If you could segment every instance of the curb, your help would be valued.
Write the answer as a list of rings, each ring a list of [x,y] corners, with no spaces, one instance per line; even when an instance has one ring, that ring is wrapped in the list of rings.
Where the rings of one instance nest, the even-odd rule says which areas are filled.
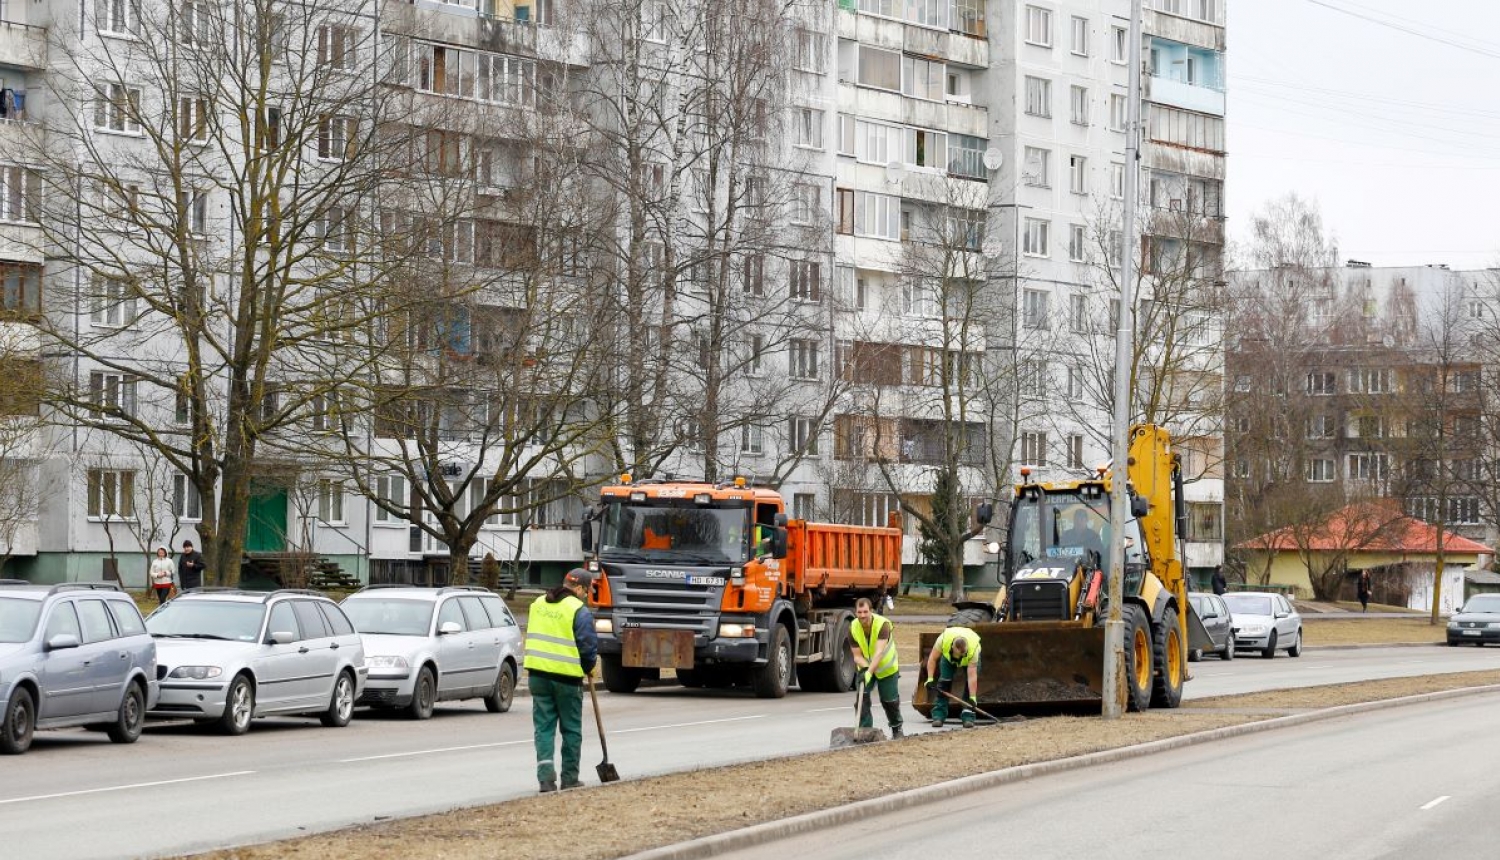
[[[1037,777],[1122,761],[1218,740],[1402,706],[1500,692],[1500,685],[1488,685],[1336,707],[1237,725],[1079,756],[1018,766],[984,773],[774,821],[628,855],[622,860],[701,860],[731,851],[759,846],[785,838],[961,796],[968,793]]]

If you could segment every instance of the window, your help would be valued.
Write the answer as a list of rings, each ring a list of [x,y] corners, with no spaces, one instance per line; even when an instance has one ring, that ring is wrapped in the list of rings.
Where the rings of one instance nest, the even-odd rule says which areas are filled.
[[[115,372],[93,371],[89,377],[89,401],[93,404],[96,415],[132,416],[136,414],[136,400],[137,378],[131,375]]]
[[[342,484],[336,480],[326,479],[319,479],[317,483],[317,516],[320,521],[330,524],[341,524],[345,522],[344,515],[344,493]]]
[[[742,427],[740,450],[741,454],[756,455],[762,454],[764,450],[764,432],[762,427],[748,424]]]
[[[114,637],[113,627],[104,601],[96,599],[82,599],[74,602],[81,624],[82,642],[89,643],[104,641]]]
[[[1029,115],[1047,118],[1051,118],[1051,81],[1047,79],[1027,76],[1025,80],[1026,103],[1025,112]]]
[[[758,376],[762,373],[764,364],[765,342],[764,334],[754,334],[750,336],[748,361],[746,365],[746,374],[750,376]]]
[[[946,30],[948,26],[948,9],[950,0],[906,0],[905,20],[917,24]]]
[[[1050,48],[1052,44],[1052,14],[1051,10],[1029,5],[1026,8],[1026,43]]]
[[[986,36],[985,21],[985,0],[954,0],[952,11],[954,19],[952,23],[953,28],[967,35],[981,37]]]
[[[791,212],[791,223],[801,225],[809,225],[822,222],[823,210],[821,198],[821,186],[813,183],[796,183],[792,189]]]
[[[792,339],[789,343],[789,376],[794,379],[815,380],[819,378],[819,344],[816,340],[806,339]]]
[[[1333,372],[1321,371],[1315,371],[1307,373],[1305,388],[1307,395],[1331,395],[1336,393],[1336,376]]]
[[[195,236],[204,236],[207,232],[208,208],[208,194],[207,190],[185,189],[179,192],[179,210],[181,217],[185,219],[188,232]]]
[[[902,56],[902,85],[901,90],[905,95],[919,99],[941,101],[945,99],[946,68],[944,63],[907,56]]]
[[[94,114],[94,127],[99,130],[131,134],[139,134],[141,130],[140,117],[141,89],[117,83],[112,83],[104,86],[100,91],[95,103]]]
[[[819,150],[823,150],[823,133],[824,111],[812,108],[800,107],[794,109],[793,126],[793,144]]]
[[[1068,252],[1070,261],[1081,263],[1086,261],[1086,225],[1072,224],[1069,227],[1069,243]]]
[[[818,427],[816,419],[794,417],[789,419],[789,431],[790,453],[804,452],[808,455],[815,455],[819,454],[818,445]]]
[[[798,30],[793,60],[793,65],[795,69],[821,74],[826,72],[827,65],[826,40],[825,34],[804,30]]]
[[[838,116],[838,155],[856,155],[856,136],[857,122],[855,116],[841,113]]]
[[[810,302],[820,302],[820,273],[821,263],[813,261],[792,261],[789,266],[790,276],[790,293],[793,301]]]
[[[206,98],[193,96],[183,96],[178,98],[178,112],[177,116],[179,137],[183,140],[198,143],[206,142],[208,138],[208,127],[209,123],[208,106],[209,102]]]
[[[515,105],[530,105],[534,103],[536,91],[536,62],[513,56],[483,53],[478,55],[478,69],[475,98],[481,101]]]
[[[1090,125],[1088,91],[1086,87],[1074,85],[1070,87],[1071,121],[1074,125],[1086,126]]]
[[[1122,199],[1124,195],[1125,177],[1125,167],[1123,163],[1112,163],[1111,168],[1111,197],[1115,199]]]
[[[974,251],[982,250],[985,228],[985,213],[980,210],[960,209],[955,207],[949,209],[947,222],[948,226],[948,234],[947,241],[950,247]]]
[[[913,166],[936,169],[945,169],[947,162],[947,137],[945,133],[919,129],[904,129],[903,134],[904,141],[903,145],[905,160]]]
[[[853,267],[845,266],[838,266],[835,270],[836,284],[841,305],[843,310],[863,311],[867,309],[868,299],[868,284],[865,278],[858,275]]]
[[[1026,256],[1049,257],[1049,238],[1050,222],[1040,219],[1025,218],[1024,221],[1023,252]]]
[[[958,134],[948,134],[948,148],[949,156],[948,169],[951,175],[967,178],[986,179],[987,171],[983,163],[983,155],[988,143],[984,138]]]
[[[1306,439],[1329,439],[1335,437],[1335,422],[1333,416],[1324,414],[1308,418],[1306,424]]]
[[[0,165],[0,221],[36,222],[38,217],[41,188],[40,176],[36,171],[17,165]]]
[[[1110,95],[1110,130],[1125,132],[1128,120],[1127,109],[1127,97],[1116,93]]]
[[[33,317],[41,312],[41,292],[43,267],[37,264],[10,262],[0,262],[0,309],[4,316]]]
[[[856,145],[855,152],[858,160],[883,166],[892,161],[904,161],[902,129],[877,123],[860,120],[856,122]]]
[[[1186,539],[1197,542],[1224,540],[1222,509],[1220,503],[1198,503],[1188,502],[1187,506],[1188,518]]]
[[[1029,146],[1024,148],[1024,183],[1029,186],[1038,187],[1050,187],[1050,150]]]
[[[1187,111],[1154,103],[1150,113],[1150,133],[1152,140],[1198,149],[1219,152],[1224,151],[1224,121],[1221,117]]]
[[[1304,472],[1306,481],[1310,483],[1328,483],[1335,480],[1334,460],[1330,458],[1311,458],[1305,462]]]
[[[1047,327],[1048,315],[1048,293],[1042,290],[1026,289],[1023,293],[1023,324],[1026,329],[1040,329]]]
[[[350,249],[349,210],[334,205],[313,220],[313,233],[321,242],[323,250],[331,252],[343,252]],[[473,221],[457,222],[453,225],[455,230],[463,231],[466,224],[467,234],[470,240],[469,246],[472,250]],[[438,239],[437,244],[441,247],[447,244]],[[469,262],[473,262],[471,252]]]
[[[1065,443],[1067,458],[1067,469],[1084,469],[1084,459],[1083,454],[1084,436],[1077,434],[1065,436]]]
[[[270,150],[279,147],[281,136],[281,109],[277,107],[268,107],[264,109],[263,121],[258,129],[261,150]]]
[[[1376,453],[1356,453],[1347,455],[1347,468],[1348,478],[1352,480],[1385,480],[1389,474],[1389,460],[1387,455]]]
[[[1353,369],[1348,372],[1349,389],[1351,393],[1380,394],[1392,392],[1392,372],[1388,369]]]
[[[1119,64],[1124,64],[1128,62],[1128,32],[1125,28],[1113,27],[1112,31],[1111,54],[1110,61]]]
[[[353,71],[356,61],[356,53],[355,48],[359,32],[351,27],[340,25],[323,25],[318,28],[317,33],[318,62],[320,67],[341,71]]]
[[[793,495],[792,514],[793,519],[807,520],[815,517],[815,505],[816,495],[809,493],[797,493]]]
[[[1047,466],[1047,444],[1045,431],[1026,431],[1021,434],[1021,443],[1020,464],[1032,466]]]
[[[764,296],[764,259],[762,255],[755,254],[742,257],[742,285],[745,293],[756,296]]]
[[[117,34],[137,34],[141,11],[141,0],[96,0],[96,25],[100,31]]]
[[[1075,16],[1071,20],[1071,53],[1080,56],[1089,56],[1089,22],[1086,18]]]
[[[201,499],[197,488],[186,474],[176,473],[173,477],[173,485],[172,510],[178,520],[197,521],[202,519]]]
[[[1067,396],[1071,398],[1079,398],[1083,396],[1084,392],[1084,372],[1082,367],[1078,365],[1069,365],[1067,368]]]
[[[86,474],[87,492],[87,517],[94,519],[111,518],[130,519],[134,517],[133,505],[135,472],[127,470],[89,469]]]
[[[858,71],[857,81],[860,85],[897,92],[902,91],[902,57],[900,52],[883,50],[861,45],[857,49]]]
[[[1087,194],[1087,159],[1080,155],[1071,155],[1069,159],[1070,181],[1070,191],[1075,194]]]
[[[407,509],[407,497],[404,477],[398,475],[376,476],[374,489],[377,500],[399,509]],[[374,513],[375,523],[385,523],[404,522],[404,519],[377,504]]]
[[[1023,362],[1021,370],[1020,385],[1021,395],[1036,398],[1046,397],[1047,392],[1048,368],[1045,360],[1028,359]]]
[[[854,233],[860,235],[895,240],[900,239],[900,197],[856,191],[854,197]]]
[[[1088,309],[1087,296],[1080,293],[1075,293],[1069,296],[1069,328],[1072,333],[1081,334],[1088,332]]]
[[[357,129],[355,117],[337,116],[323,116],[318,123],[318,158],[330,160],[342,160],[350,156],[352,152]],[[454,167],[457,167],[458,158],[454,158]]]

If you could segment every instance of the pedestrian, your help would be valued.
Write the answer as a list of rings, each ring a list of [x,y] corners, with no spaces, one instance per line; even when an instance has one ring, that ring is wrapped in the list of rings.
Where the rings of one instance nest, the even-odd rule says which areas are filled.
[[[170,557],[169,550],[165,547],[159,547],[149,566],[149,576],[152,588],[160,604],[165,603],[173,587],[173,579],[176,568],[174,561]]]
[[[1227,590],[1227,582],[1221,564],[1215,566],[1211,581],[1212,592],[1216,595],[1223,595]]]
[[[1371,576],[1368,570],[1362,570],[1359,575],[1357,589],[1358,598],[1362,606],[1362,611],[1367,612],[1369,603],[1372,593],[1372,581]]]
[[[562,731],[561,789],[582,787],[579,774],[581,756],[583,679],[592,673],[597,660],[597,643],[593,617],[584,602],[594,575],[581,568],[567,572],[562,583],[535,600],[529,610],[524,660],[531,698],[538,781],[542,793],[558,790],[558,772],[554,765],[557,731]]]
[[[189,540],[184,540],[182,546],[182,553],[179,557],[177,564],[178,584],[179,589],[184,592],[202,587],[205,564],[202,554],[194,549],[194,544]]]
[[[867,597],[856,600],[855,617],[850,623],[851,639],[850,648],[857,670],[857,681],[861,686],[862,692],[858,726],[862,728],[873,728],[873,719],[871,701],[872,688],[878,688],[880,702],[885,712],[892,738],[904,737],[902,714],[900,710],[899,665],[893,634],[893,622],[874,612],[872,603]]]
[[[933,702],[931,714],[933,728],[944,726],[948,711],[948,698],[940,693],[950,692],[953,680],[961,669],[966,669],[967,700],[960,716],[964,728],[973,728],[977,703],[978,671],[981,647],[979,635],[968,627],[950,626],[941,633],[927,657],[927,688]]]

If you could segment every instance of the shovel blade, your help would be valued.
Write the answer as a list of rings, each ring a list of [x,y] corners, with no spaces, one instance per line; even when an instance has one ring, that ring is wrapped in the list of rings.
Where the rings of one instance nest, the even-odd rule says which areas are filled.
[[[831,732],[830,743],[830,749],[838,749],[858,745],[878,742],[886,740],[884,731],[877,728],[836,728]]]
[[[596,765],[596,772],[601,783],[607,783],[619,781],[620,777],[615,766],[611,763],[606,761]]]

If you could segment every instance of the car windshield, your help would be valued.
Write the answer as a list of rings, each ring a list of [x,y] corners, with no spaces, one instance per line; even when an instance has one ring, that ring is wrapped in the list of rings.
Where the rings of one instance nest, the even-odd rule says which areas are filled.
[[[1500,613],[1500,594],[1476,596],[1472,598],[1463,606],[1462,611],[1472,613]]]
[[[686,500],[676,503],[657,500],[648,504],[607,503],[602,518],[600,553],[603,558],[620,561],[715,564],[740,563],[749,559],[751,533],[750,510],[746,507],[708,507]]]
[[[265,612],[264,604],[230,601],[180,599],[171,601],[155,610],[146,621],[148,631],[155,637],[217,639],[252,642],[258,640]]]
[[[1270,597],[1252,595],[1225,595],[1224,598],[1232,613],[1237,614],[1269,616],[1273,614],[1272,603]]]
[[[42,601],[11,597],[7,598],[0,597],[0,643],[17,643],[29,641],[34,631],[42,608]]]
[[[345,601],[341,605],[359,633],[366,634],[425,636],[429,633],[434,604],[430,601],[393,598],[354,598]]]

